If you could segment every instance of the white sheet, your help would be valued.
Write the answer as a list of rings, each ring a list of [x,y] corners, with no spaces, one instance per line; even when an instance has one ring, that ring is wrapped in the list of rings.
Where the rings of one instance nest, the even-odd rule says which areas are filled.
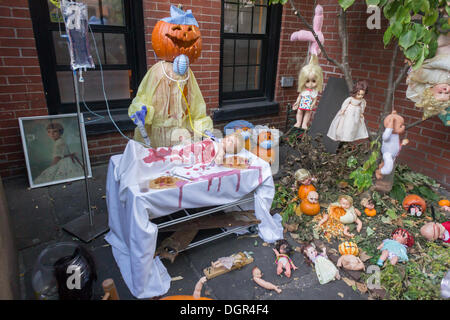
[[[181,154],[177,148],[170,149],[166,148],[148,149],[130,140],[123,154],[111,157],[108,170],[106,192],[110,231],[105,238],[111,245],[114,256],[125,282],[133,295],[138,298],[148,298],[165,294],[169,290],[171,277],[158,257],[153,258],[158,233],[157,226],[148,219],[167,215],[184,208],[196,208],[226,204],[240,199],[250,192],[255,191],[255,215],[261,222],[258,226],[260,237],[265,241],[271,243],[283,238],[283,231],[280,215],[270,216],[270,210],[275,190],[269,164],[244,149],[239,155],[248,158],[253,169],[235,170],[208,165],[210,159],[206,157],[196,163],[191,159],[189,164],[173,156]],[[188,171],[197,181],[188,180],[177,188],[156,190],[146,188],[148,181],[162,175],[170,175],[172,171],[184,176]]]

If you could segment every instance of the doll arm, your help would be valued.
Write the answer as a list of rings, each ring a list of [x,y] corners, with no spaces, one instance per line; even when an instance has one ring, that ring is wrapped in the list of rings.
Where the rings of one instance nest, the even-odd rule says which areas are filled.
[[[362,99],[361,104],[361,118],[364,118],[364,113],[366,106],[366,100],[364,99]]]
[[[279,253],[274,247],[273,250],[277,257],[279,256]]]
[[[298,109],[299,102],[300,104],[301,96],[301,92],[298,96],[297,100],[296,101],[293,105],[292,109],[295,110],[297,107]]]
[[[193,296],[195,299],[199,299],[201,295],[201,291],[203,287],[204,283],[206,283],[207,279],[204,275],[203,277],[200,278],[195,287],[194,291]]]
[[[383,141],[387,141],[391,137],[393,130],[393,128],[386,128],[383,133],[382,138]]]
[[[355,213],[359,216],[361,216],[361,213],[359,209],[355,208],[353,209],[355,209]]]
[[[340,115],[344,114],[347,108],[350,103],[351,99],[351,97],[348,97],[342,104],[341,108],[339,112]]]
[[[377,248],[377,250],[381,250],[383,248],[384,244],[384,242],[380,244]]]

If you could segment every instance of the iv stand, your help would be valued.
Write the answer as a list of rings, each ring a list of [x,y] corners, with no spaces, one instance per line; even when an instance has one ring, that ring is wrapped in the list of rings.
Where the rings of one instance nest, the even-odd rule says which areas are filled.
[[[83,215],[64,225],[62,228],[69,233],[87,243],[91,241],[109,230],[108,223],[107,214],[97,214],[94,216],[92,211],[89,190],[88,179],[87,156],[85,152],[87,148],[81,134],[84,127],[84,122],[80,110],[79,87],[78,88],[77,70],[73,70],[73,76],[78,120],[78,124],[80,135],[81,150],[83,158],[83,163],[85,186],[85,190],[87,199],[88,213],[84,212]]]

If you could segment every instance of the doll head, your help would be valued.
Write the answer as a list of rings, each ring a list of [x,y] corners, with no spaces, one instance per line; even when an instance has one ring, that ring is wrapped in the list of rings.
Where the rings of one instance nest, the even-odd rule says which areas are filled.
[[[353,205],[353,201],[352,197],[351,197],[347,195],[340,195],[338,199],[338,204],[339,202],[340,206],[346,210],[352,207]]]
[[[371,210],[375,208],[375,205],[373,200],[368,198],[363,198],[360,203],[362,206],[366,208]]]
[[[310,243],[303,246],[302,246],[300,250],[303,255],[304,255],[305,261],[308,265],[312,265],[313,263],[313,261],[318,254],[316,249],[314,245]]]
[[[366,80],[359,80],[361,81],[357,81],[352,91],[352,96],[357,99],[362,99],[367,92],[368,88],[368,84]]]
[[[414,242],[414,238],[413,237],[407,230],[401,228],[397,228],[399,229],[394,230],[391,236],[393,240],[394,240],[409,247],[413,246]]]
[[[298,79],[298,92],[302,92],[306,88],[315,90],[321,93],[323,86],[323,73],[321,68],[318,63],[318,59],[316,55],[312,55],[309,63],[301,69]]]
[[[64,130],[63,126],[59,123],[49,123],[46,128],[48,136],[53,140],[58,140],[64,132]]]
[[[292,252],[292,248],[288,242],[284,239],[280,239],[282,240],[278,240],[275,245],[276,250],[281,254],[291,255],[289,254]]]
[[[318,202],[319,198],[319,194],[315,191],[310,191],[307,196],[308,203],[309,202],[313,204],[319,203]]]
[[[242,135],[238,132],[233,133],[226,136],[222,139],[222,143],[225,153],[233,154],[237,154],[238,153],[243,149],[245,145],[245,141]]]
[[[429,241],[434,241],[440,238],[441,238],[441,228],[439,223],[433,222],[429,222],[422,226],[420,230],[421,235]]]
[[[252,276],[255,278],[260,278],[262,277],[262,273],[260,269],[258,267],[254,267],[252,270]]]
[[[313,178],[309,171],[305,169],[301,168],[303,169],[298,169],[295,173],[295,179],[299,184],[303,184],[308,185],[306,184],[311,184]]]

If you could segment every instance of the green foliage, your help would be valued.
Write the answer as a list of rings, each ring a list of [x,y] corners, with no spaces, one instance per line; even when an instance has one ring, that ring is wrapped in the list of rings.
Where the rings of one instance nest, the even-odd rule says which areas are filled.
[[[381,144],[379,141],[379,137],[377,139],[371,142],[370,148],[372,151],[367,161],[363,165],[362,167],[359,167],[350,174],[349,178],[353,180],[353,186],[357,187],[359,193],[369,189],[372,185],[372,177],[377,167],[377,160],[380,153]],[[353,165],[353,158],[350,162]],[[349,159],[346,164],[349,165],[349,161]]]

